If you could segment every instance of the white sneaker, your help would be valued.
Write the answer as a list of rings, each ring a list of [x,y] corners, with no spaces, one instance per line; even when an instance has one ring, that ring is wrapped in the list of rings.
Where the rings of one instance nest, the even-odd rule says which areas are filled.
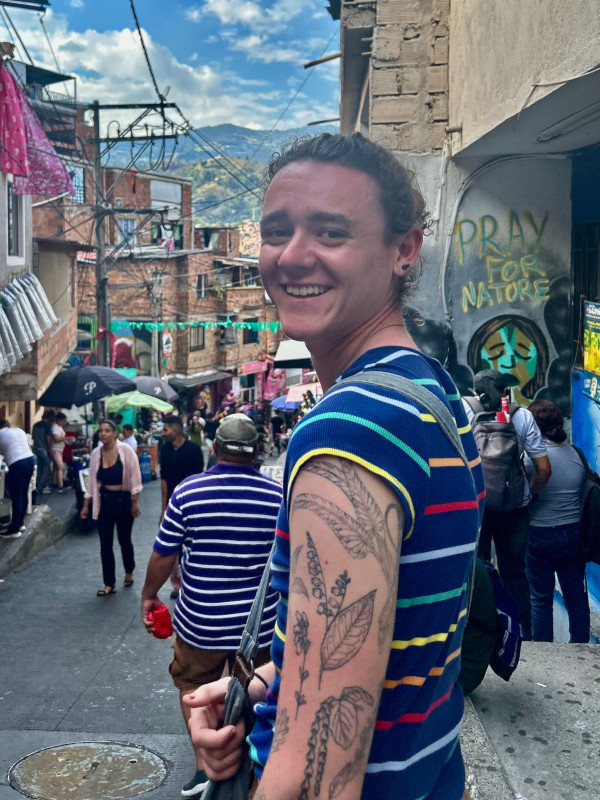
[[[4,540],[20,538],[22,536],[22,532],[20,531],[16,531],[18,532],[12,532],[0,533],[0,540]]]

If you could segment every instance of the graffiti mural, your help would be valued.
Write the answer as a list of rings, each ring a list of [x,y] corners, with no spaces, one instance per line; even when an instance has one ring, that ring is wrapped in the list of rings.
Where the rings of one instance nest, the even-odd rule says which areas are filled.
[[[566,163],[531,159],[500,163],[481,176],[461,199],[451,234],[451,245],[447,261],[442,270],[442,288],[448,328],[445,338],[455,341],[446,343],[447,365],[462,392],[471,384],[473,374],[482,369],[495,369],[515,376],[520,384],[514,390],[515,401],[526,406],[536,397],[550,397],[567,412],[569,407],[570,326],[570,246],[569,171]]]

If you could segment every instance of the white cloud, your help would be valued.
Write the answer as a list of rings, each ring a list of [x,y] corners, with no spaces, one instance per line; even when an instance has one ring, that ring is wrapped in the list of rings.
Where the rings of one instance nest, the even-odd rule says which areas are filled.
[[[84,3],[83,0],[70,0],[70,6],[74,8],[80,8],[84,7]]]
[[[244,25],[256,32],[261,32],[277,33],[285,29],[291,21],[305,10],[312,7],[314,0],[275,0],[270,7],[263,7],[260,2],[253,0],[205,0],[203,5],[190,7],[185,12],[188,19],[194,22],[200,22],[201,16],[210,15],[216,16],[223,25],[231,26],[236,25]]]
[[[159,87],[163,91],[168,84],[171,88],[168,100],[178,102],[193,125],[198,126],[231,122],[259,129],[272,127],[289,99],[289,90],[278,81],[261,80],[225,65],[223,58],[213,63],[201,63],[202,56],[185,64],[171,51],[144,31],[144,38]],[[62,71],[77,75],[77,97],[82,102],[118,103],[151,102],[156,98],[136,31],[132,29],[98,31],[93,29],[74,31],[69,28],[67,17],[46,12],[45,22]],[[296,46],[282,46],[268,41],[266,34],[253,32],[239,40],[233,33],[224,29],[219,37],[232,46],[237,42],[239,50],[249,58],[267,63],[288,62],[300,64],[303,58]],[[50,69],[55,69],[47,43],[39,34],[39,23],[35,15],[15,11],[15,22],[35,62]],[[298,97],[283,123],[287,127],[311,119],[335,115],[334,100],[326,111],[314,106],[308,97]],[[122,127],[135,118],[137,111],[102,114],[103,126],[114,118]],[[167,112],[179,122],[176,112]]]

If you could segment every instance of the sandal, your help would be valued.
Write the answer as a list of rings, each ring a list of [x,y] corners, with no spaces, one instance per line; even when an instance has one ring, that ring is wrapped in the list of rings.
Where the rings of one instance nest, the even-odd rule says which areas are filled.
[[[108,596],[117,592],[117,591],[114,585],[108,589],[110,590],[108,591],[107,592],[104,588],[97,591],[97,596],[100,597],[104,597]]]
[[[132,586],[134,582],[134,579],[132,578],[130,579],[124,579],[124,584],[123,582],[124,587],[128,588]]]

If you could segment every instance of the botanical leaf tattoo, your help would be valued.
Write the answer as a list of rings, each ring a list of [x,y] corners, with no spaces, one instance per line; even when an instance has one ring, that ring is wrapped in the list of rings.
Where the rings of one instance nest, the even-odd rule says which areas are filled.
[[[305,668],[306,656],[311,645],[311,641],[308,638],[309,621],[306,613],[302,612],[296,611],[296,623],[293,627],[294,645],[297,656],[303,655],[303,660],[302,665],[299,669],[300,684],[299,689],[295,692],[296,706],[296,712],[295,717],[297,720],[299,708],[307,702],[302,690],[303,683],[309,676],[309,672]]]
[[[311,726],[306,759],[306,765],[299,800],[308,800],[314,777],[313,795],[319,797],[327,759],[330,738],[345,750],[349,749],[357,738],[358,716],[365,706],[374,707],[374,698],[360,687],[346,687],[339,697],[329,697],[321,703]]]
[[[304,582],[299,576],[296,576],[293,582],[291,591],[294,593],[300,594],[306,597],[308,601],[309,597],[308,591]]]
[[[359,651],[367,636],[371,625],[376,590],[372,590],[337,614],[327,629],[322,642],[320,651],[321,659],[320,679],[323,671],[334,670],[342,666],[352,659]]]
[[[281,747],[285,740],[286,736],[289,731],[289,717],[286,707],[278,708],[277,713],[275,731],[271,747],[270,754],[274,753]]]
[[[388,592],[379,620],[378,645],[381,652],[394,620],[398,560],[400,541],[394,534],[398,529],[390,527],[401,519],[402,512],[399,504],[392,504],[383,512],[361,479],[353,464],[344,459],[339,459],[337,463],[329,461],[311,461],[303,468],[332,483],[340,489],[351,502],[356,519],[332,502],[318,495],[302,493],[294,499],[292,514],[298,509],[306,509],[323,519],[352,558],[363,559],[369,553],[375,557],[384,575]]]
[[[367,759],[369,750],[371,736],[373,732],[377,715],[378,705],[376,702],[373,706],[373,710],[363,727],[359,737],[359,741],[355,751],[353,759],[346,764],[333,779],[329,788],[329,800],[339,796],[350,780],[356,776]]]

